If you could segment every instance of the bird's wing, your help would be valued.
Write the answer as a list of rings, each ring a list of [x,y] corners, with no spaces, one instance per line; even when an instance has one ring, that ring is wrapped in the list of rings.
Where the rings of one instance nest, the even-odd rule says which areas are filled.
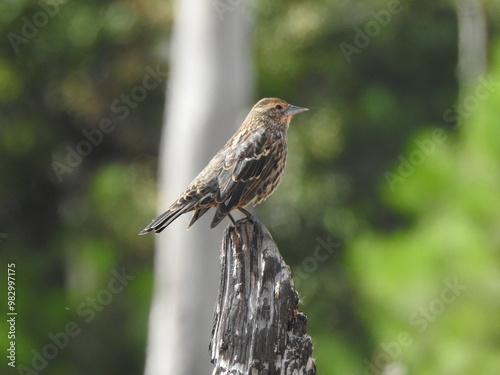
[[[228,150],[225,156],[223,167],[218,177],[218,182],[219,188],[216,199],[219,206],[218,212],[224,216],[236,207],[243,206],[251,200],[261,182],[267,177],[276,161],[274,153],[272,151],[272,141],[264,132],[254,132],[249,135],[248,139]]]

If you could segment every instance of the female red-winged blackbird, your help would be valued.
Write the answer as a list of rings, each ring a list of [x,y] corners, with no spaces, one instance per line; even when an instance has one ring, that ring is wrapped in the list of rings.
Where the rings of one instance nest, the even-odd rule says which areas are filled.
[[[242,208],[251,204],[255,205],[263,201],[274,192],[282,178],[285,167],[287,152],[287,132],[292,116],[309,109],[291,105],[280,99],[274,98],[266,98],[259,101],[252,109],[239,129],[187,188],[177,201],[172,204],[167,211],[157,217],[143,230],[139,234],[145,234],[151,231],[159,233],[178,217],[186,212],[195,211],[188,228],[212,207],[217,208],[211,224],[211,228],[217,226],[227,214],[234,224],[234,221],[230,214],[231,210],[238,209],[250,217],[250,214]]]

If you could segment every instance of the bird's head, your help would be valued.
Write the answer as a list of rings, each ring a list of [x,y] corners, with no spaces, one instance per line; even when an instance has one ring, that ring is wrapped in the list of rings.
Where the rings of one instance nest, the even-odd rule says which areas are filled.
[[[300,107],[289,104],[282,99],[274,98],[264,98],[259,101],[252,109],[250,113],[255,115],[261,118],[268,119],[278,124],[282,124],[288,126],[292,117],[295,115],[308,110],[307,108]]]

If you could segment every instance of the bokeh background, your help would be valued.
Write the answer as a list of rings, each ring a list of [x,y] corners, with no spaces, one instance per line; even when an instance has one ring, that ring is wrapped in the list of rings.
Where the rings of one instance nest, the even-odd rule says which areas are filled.
[[[268,227],[293,271],[312,339],[319,374],[499,374],[500,363],[500,3],[494,0],[348,1],[261,1],[254,2],[249,12],[253,25],[254,100],[272,95],[311,109],[293,121],[289,134],[290,152],[286,177],[279,190],[256,211]],[[138,374],[143,373],[153,281],[153,237],[136,236],[156,211],[156,175],[167,78],[159,80],[142,101],[119,111],[115,101],[141,84],[148,67],[168,72],[169,36],[175,17],[171,2],[139,0],[95,0],[58,2],[57,9],[43,1],[7,0],[0,3],[0,286],[2,311],[7,311],[6,283],[7,263],[16,262],[17,310],[20,314],[16,328],[17,364],[33,368],[32,359],[58,336],[61,346],[39,373],[62,374]],[[83,157],[68,156],[85,139],[84,134],[107,124],[105,118],[112,118],[113,129]],[[81,331],[66,344],[60,334],[73,321]],[[8,346],[7,325],[2,317],[0,347],[4,355]],[[3,354],[0,373],[24,373],[9,367]],[[237,6],[239,2],[220,0],[216,5]],[[116,277],[124,271],[131,279]]]

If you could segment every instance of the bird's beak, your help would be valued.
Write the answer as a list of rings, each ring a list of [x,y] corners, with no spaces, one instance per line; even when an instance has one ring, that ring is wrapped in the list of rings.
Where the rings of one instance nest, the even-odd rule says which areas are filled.
[[[295,115],[303,112],[308,111],[308,108],[305,108],[292,105],[289,105],[288,109],[284,112],[284,114],[289,115]]]

